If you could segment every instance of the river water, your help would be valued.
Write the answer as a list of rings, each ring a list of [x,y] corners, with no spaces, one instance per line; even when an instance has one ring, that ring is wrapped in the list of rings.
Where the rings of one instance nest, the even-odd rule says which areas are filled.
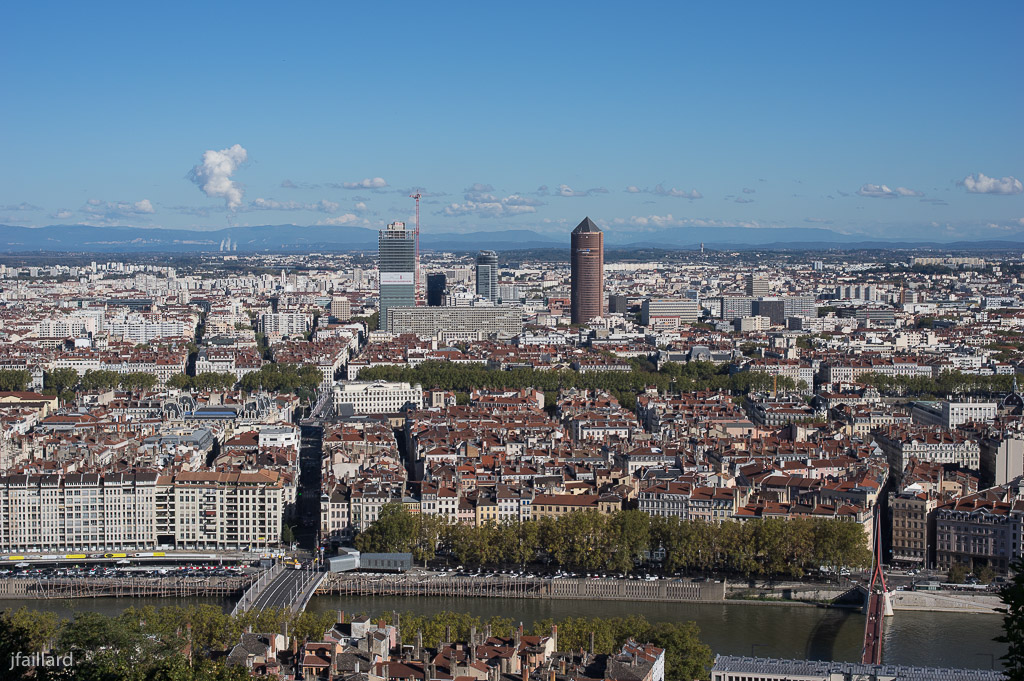
[[[316,596],[309,602],[308,610],[375,614],[392,611],[412,611],[427,615],[447,610],[471,613],[485,619],[498,614],[528,626],[544,618],[562,619],[570,616],[607,617],[641,614],[651,621],[695,621],[700,628],[702,640],[716,653],[767,657],[825,659],[848,661],[859,661],[865,623],[862,613],[839,609],[742,603],[704,604],[553,600],[414,597]],[[991,639],[1001,633],[1001,615],[898,611],[887,621],[883,650],[885,663],[930,666],[989,668],[993,663],[999,668],[999,658],[1007,648]],[[114,616],[128,607],[176,605],[217,604],[230,611],[231,602],[199,598],[100,598],[73,600],[39,601],[0,600],[0,609],[16,609],[22,606],[69,616],[78,611],[95,611]]]

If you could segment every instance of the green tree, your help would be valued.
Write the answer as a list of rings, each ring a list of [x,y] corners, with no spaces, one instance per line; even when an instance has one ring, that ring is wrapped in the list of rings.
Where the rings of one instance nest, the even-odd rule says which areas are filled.
[[[124,389],[133,391],[144,390],[150,390],[156,385],[158,378],[153,374],[142,372],[135,372],[121,375],[120,384]]]
[[[71,390],[79,383],[79,375],[76,370],[69,368],[59,368],[48,372],[44,372],[44,387],[54,390],[59,396]]]
[[[195,385],[194,377],[183,374],[175,374],[168,379],[167,384],[169,387],[181,390],[190,390],[194,389]]]
[[[968,567],[961,563],[954,563],[949,569],[947,573],[947,581],[954,584],[962,584],[964,583],[969,572]]]
[[[1024,560],[1018,559],[1010,566],[1014,577],[1000,590],[1000,598],[1005,607],[1003,622],[1003,634],[995,640],[1008,645],[1007,653],[1001,658],[1004,664],[1005,674],[1008,681],[1024,681]]]
[[[115,389],[119,384],[121,380],[121,375],[117,372],[106,370],[87,370],[80,380],[80,388],[85,391],[107,391]]]
[[[394,502],[385,505],[381,508],[378,518],[367,530],[359,534],[355,540],[355,547],[362,552],[410,552],[416,540],[416,522],[412,515],[400,503]]]
[[[31,380],[31,373],[26,370],[0,370],[0,391],[26,391]]]

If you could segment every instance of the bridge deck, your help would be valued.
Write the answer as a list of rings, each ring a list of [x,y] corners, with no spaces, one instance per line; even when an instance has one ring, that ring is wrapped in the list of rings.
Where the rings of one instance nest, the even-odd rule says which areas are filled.
[[[862,663],[869,664],[882,664],[882,637],[884,629],[884,593],[874,592],[869,595],[864,647],[862,654]]]
[[[261,612],[267,609],[288,609],[298,613],[304,609],[312,593],[324,577],[324,573],[311,569],[294,570],[278,564],[246,592],[235,608],[233,614],[250,610]]]
[[[882,664],[882,652],[887,588],[882,563],[880,515],[876,505],[875,514],[875,540],[873,548],[873,565],[871,582],[868,587],[867,618],[865,626],[864,645],[862,651],[862,663],[869,664]]]

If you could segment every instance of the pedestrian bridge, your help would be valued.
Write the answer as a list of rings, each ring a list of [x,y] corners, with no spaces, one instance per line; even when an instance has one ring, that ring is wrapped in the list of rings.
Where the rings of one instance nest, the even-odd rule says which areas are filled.
[[[865,635],[861,662],[865,664],[882,664],[882,651],[885,617],[893,615],[892,605],[886,582],[881,560],[882,556],[881,545],[880,516],[875,508],[875,535],[872,576],[870,583],[866,589],[867,594]]]
[[[288,610],[293,613],[302,612],[327,573],[320,571],[313,565],[296,570],[289,567],[282,562],[278,562],[272,567],[264,571],[243,595],[232,611],[232,615],[243,613],[251,610],[259,612],[269,609]]]

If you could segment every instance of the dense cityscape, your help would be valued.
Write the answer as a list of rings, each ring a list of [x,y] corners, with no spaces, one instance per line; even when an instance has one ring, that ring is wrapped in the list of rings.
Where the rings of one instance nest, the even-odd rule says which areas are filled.
[[[0,480],[0,681],[982,681],[1024,681],[1024,136],[1019,133],[1024,94],[1016,75],[1024,4],[1006,0],[985,3],[548,3],[197,3],[6,3],[0,54]]]
[[[875,673],[871,678],[925,678],[938,671],[905,665],[889,676],[877,673],[885,616],[906,611],[994,612],[1024,538],[1024,398],[1018,389],[1024,258],[1016,254],[785,252],[665,251],[655,260],[605,256],[602,229],[585,217],[571,234],[568,261],[558,252],[419,252],[419,229],[396,221],[380,231],[378,253],[242,255],[228,245],[195,257],[107,261],[68,253],[50,264],[0,264],[2,316],[0,483],[0,591],[14,599],[125,596],[243,594],[229,616],[196,611],[175,614],[178,644],[219,663],[210,674],[276,674],[289,678],[442,679],[460,677],[662,679],[776,677],[824,670],[806,662],[718,654],[699,643],[699,631],[592,621],[589,627],[615,630],[598,638],[569,619],[585,650],[559,648],[555,625],[476,620],[477,631],[411,632],[394,619],[302,611],[311,600],[333,594],[715,602],[868,603],[863,668],[850,659],[846,673]],[[209,616],[230,618],[209,641],[185,638],[181,626]],[[45,646],[82,635],[50,621],[26,629]],[[1001,678],[997,672],[962,670],[956,678]]]

